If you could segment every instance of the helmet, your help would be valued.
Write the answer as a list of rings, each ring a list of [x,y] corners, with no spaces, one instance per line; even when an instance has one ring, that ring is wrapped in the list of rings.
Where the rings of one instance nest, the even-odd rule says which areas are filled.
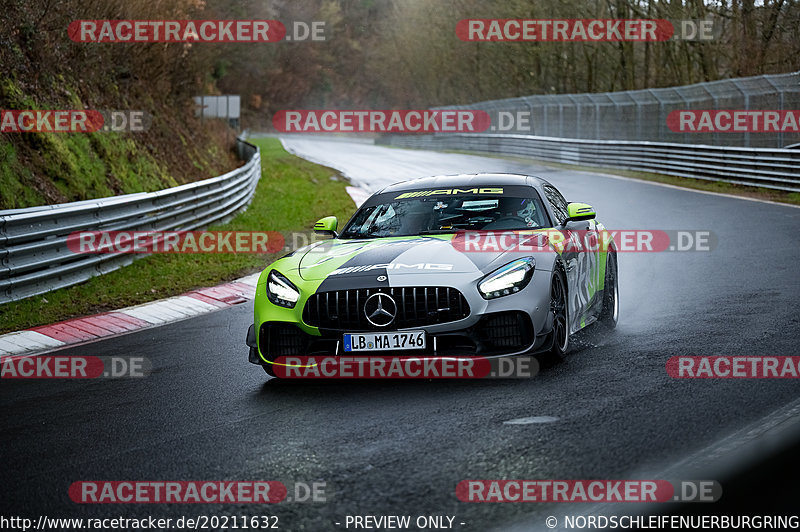
[[[498,201],[497,211],[504,215],[511,216],[516,216],[524,218],[531,215],[529,214],[533,212],[533,202],[528,199],[520,198],[500,198]]]

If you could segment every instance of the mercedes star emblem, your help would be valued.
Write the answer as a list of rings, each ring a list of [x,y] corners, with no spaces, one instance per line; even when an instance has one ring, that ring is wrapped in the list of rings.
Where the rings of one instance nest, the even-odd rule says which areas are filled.
[[[367,321],[371,324],[378,327],[383,327],[392,323],[397,313],[397,305],[393,298],[389,295],[378,291],[367,298],[364,305],[364,311]]]

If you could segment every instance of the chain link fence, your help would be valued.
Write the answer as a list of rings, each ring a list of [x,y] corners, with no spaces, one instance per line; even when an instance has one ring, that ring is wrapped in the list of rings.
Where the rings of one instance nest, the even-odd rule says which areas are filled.
[[[538,160],[586,166],[616,168],[774,189],[789,192],[800,192],[800,150],[768,148],[752,148],[608,140],[566,139],[526,135],[490,134],[435,134],[431,135],[387,135],[376,140],[377,144],[408,148],[432,150],[461,150],[528,157]]]
[[[519,129],[509,130],[499,127],[485,133],[515,133],[546,137],[574,139],[650,141],[656,142],[748,147],[782,148],[800,143],[800,132],[700,132],[688,133],[671,131],[666,123],[670,112],[678,110],[772,110],[777,111],[800,110],[800,71],[792,73],[732,79],[676,87],[616,92],[555,95],[539,95],[483,102],[462,106],[447,106],[442,109],[479,109],[489,112],[493,124],[500,124],[499,113],[530,113],[530,126],[524,131]]]

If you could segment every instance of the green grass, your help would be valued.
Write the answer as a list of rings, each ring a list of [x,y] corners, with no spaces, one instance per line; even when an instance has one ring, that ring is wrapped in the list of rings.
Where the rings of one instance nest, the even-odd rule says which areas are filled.
[[[0,332],[7,332],[55,322],[74,317],[107,311],[175,295],[200,287],[211,286],[259,271],[280,256],[283,252],[272,255],[232,254],[173,254],[151,255],[136,261],[131,265],[103,276],[95,277],[81,284],[0,306]],[[335,172],[328,168],[313,164],[285,152],[277,139],[265,138],[253,141],[261,147],[263,173],[253,200],[248,209],[225,224],[213,226],[209,230],[308,231],[316,220],[326,215],[335,215],[341,220],[349,218],[355,207],[345,188],[348,183],[341,178],[331,179]]]
[[[178,184],[152,155],[142,151],[131,137],[119,133],[101,131],[93,133],[77,134],[32,132],[17,135],[14,141],[4,140],[0,143],[0,209],[15,209],[52,203],[54,198],[45,198],[40,190],[47,187],[59,195],[58,201],[76,201],[134,192],[153,191]],[[0,100],[5,100],[11,109],[43,109],[51,107],[35,100],[10,79],[4,79],[0,84]],[[64,86],[59,89],[69,94],[69,108],[82,109],[83,105],[72,88]],[[19,156],[18,152],[27,154],[30,160]]]
[[[100,131],[89,133],[54,133],[32,132],[3,135],[0,139],[0,209],[14,209],[106,197],[130,193],[154,191],[197,180],[205,175],[223,173],[233,162],[232,153],[220,139],[233,134],[223,129],[208,128],[198,132],[190,142],[183,136],[192,125],[157,111],[161,108],[155,105],[147,107],[154,118],[147,132],[131,133]],[[0,102],[5,109],[83,109],[87,106],[63,77],[51,80],[50,94],[29,94],[11,77],[0,80]],[[219,121],[217,128],[226,126]]]
[[[0,192],[0,209],[7,208],[19,208],[31,205],[40,205],[45,203],[45,199],[33,186],[33,175],[27,167],[19,162],[16,150],[12,143],[3,140],[0,144]]]

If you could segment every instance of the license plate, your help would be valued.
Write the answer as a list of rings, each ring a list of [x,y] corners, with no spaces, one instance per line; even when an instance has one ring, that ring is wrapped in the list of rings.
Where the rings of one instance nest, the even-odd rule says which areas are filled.
[[[425,331],[420,330],[418,331],[411,331],[382,333],[344,334],[344,352],[380,351],[425,349],[426,345],[426,340]]]

